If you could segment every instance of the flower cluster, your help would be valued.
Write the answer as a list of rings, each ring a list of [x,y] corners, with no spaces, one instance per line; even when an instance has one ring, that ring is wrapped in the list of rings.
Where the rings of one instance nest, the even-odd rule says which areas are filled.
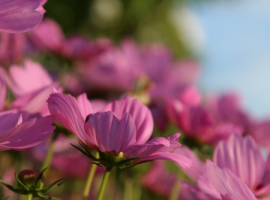
[[[130,38],[122,40],[117,45],[108,38],[100,38],[92,40],[80,35],[72,35],[66,37],[61,27],[51,19],[42,19],[45,11],[42,6],[47,2],[40,0],[0,0],[0,152],[0,182],[4,187],[0,191],[0,195],[16,200],[18,194],[27,196],[28,200],[33,198],[56,199],[104,199],[140,199],[203,200],[270,200],[270,157],[268,153],[270,145],[270,137],[268,133],[269,119],[257,120],[242,107],[239,96],[233,92],[220,95],[206,96],[196,87],[196,80],[200,73],[200,68],[197,62],[190,58],[176,59],[166,45],[156,44],[139,44]],[[65,187],[49,195],[46,194],[63,183],[62,177],[66,177]],[[15,171],[22,170],[19,175]]]

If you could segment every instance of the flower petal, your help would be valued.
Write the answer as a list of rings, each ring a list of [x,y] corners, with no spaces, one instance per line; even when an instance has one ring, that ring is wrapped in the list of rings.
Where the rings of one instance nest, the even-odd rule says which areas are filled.
[[[54,93],[52,94],[51,94],[48,100],[47,100],[50,113],[55,116],[55,120],[66,128],[74,133],[81,141],[85,141],[86,137],[85,136],[84,127],[84,123],[85,123],[79,108],[76,100],[70,95],[66,95],[59,93]]]
[[[40,6],[41,0],[1,0],[0,3],[0,31],[15,33],[24,32],[29,30],[38,24],[39,24],[43,17],[43,15],[39,12],[35,10]]]
[[[233,134],[229,139],[228,142],[223,142],[225,141],[220,142],[215,150],[214,155],[214,161],[219,167],[228,169],[241,179],[249,188],[254,188],[259,184],[262,179],[265,167],[265,162],[263,159],[260,151],[252,137],[248,136],[244,138],[237,134]]]
[[[37,118],[31,119],[28,120],[22,123],[15,127],[11,130],[6,133],[7,137],[3,138],[1,138],[0,149],[1,150],[13,149],[18,150],[22,150],[36,145],[42,142],[46,137],[50,135],[55,128],[55,127],[51,125],[54,121],[54,116],[46,116],[46,117],[38,119]],[[4,138],[7,141],[3,141]]]
[[[133,100],[128,96],[127,95],[124,99],[116,101],[113,102],[108,104],[103,110],[104,111],[111,111],[115,114],[117,118],[121,119],[123,115],[127,112],[131,115],[135,123],[136,129],[137,131],[136,144],[142,144],[146,142],[149,139],[152,134],[153,128],[153,119],[150,110],[138,100],[137,99]]]
[[[83,118],[86,119],[87,116],[91,113],[92,113],[92,108],[90,103],[88,99],[87,100],[87,96],[86,93],[84,93],[80,95],[77,98],[77,102],[81,112]]]
[[[96,138],[99,149],[103,152],[110,153],[114,155],[118,155],[119,153],[124,151],[130,146],[135,144],[135,140],[136,134],[135,125],[131,116],[126,112],[120,121],[112,112],[100,112],[95,114],[90,114],[87,123],[92,126],[96,134]]]
[[[229,170],[225,168],[222,169],[216,166],[215,164],[208,160],[207,163],[207,172],[208,178],[211,183],[219,193],[224,195],[228,194],[232,196],[236,199],[247,200],[256,200],[256,199],[254,195],[243,181],[235,175]]]

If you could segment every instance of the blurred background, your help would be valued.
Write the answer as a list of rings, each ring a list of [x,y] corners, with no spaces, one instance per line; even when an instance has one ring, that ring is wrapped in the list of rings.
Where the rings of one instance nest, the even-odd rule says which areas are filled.
[[[226,91],[233,90],[241,94],[245,107],[258,117],[269,116],[270,112],[270,93],[268,87],[270,83],[270,42],[269,38],[270,32],[270,2],[266,0],[231,0],[227,1],[221,0],[193,0],[188,1],[178,0],[149,0],[145,1],[129,0],[80,0],[76,1],[70,0],[63,1],[59,0],[49,1],[45,6],[46,12],[45,16],[56,20],[61,26],[66,35],[81,34],[91,39],[102,37],[108,37],[117,43],[124,38],[132,38],[141,43],[149,43],[156,42],[166,44],[173,51],[175,58],[188,57],[198,60],[202,67],[202,71],[198,85],[205,93],[220,93]]]

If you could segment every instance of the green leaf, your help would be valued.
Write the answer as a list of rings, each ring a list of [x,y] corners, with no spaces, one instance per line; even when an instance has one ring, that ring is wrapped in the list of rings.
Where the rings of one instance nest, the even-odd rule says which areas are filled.
[[[44,173],[48,168],[48,167],[44,169],[43,169],[41,173],[39,175],[35,183],[35,187],[34,185],[35,188],[39,188],[41,184],[42,178]]]
[[[35,197],[39,197],[45,199],[59,200],[61,200],[61,199],[49,196],[45,196],[41,194],[38,193],[33,196]]]
[[[0,183],[1,183],[5,186],[12,191],[16,193],[22,194],[23,192],[17,188],[14,187],[8,184],[0,179]]]
[[[46,193],[57,187],[59,187],[59,186],[66,181],[64,180],[65,178],[61,179],[60,179],[56,181],[47,187],[39,191],[39,192],[44,193]]]
[[[72,146],[78,150],[91,159],[95,161],[99,161],[99,159],[95,158],[91,153],[86,150],[86,152],[84,151],[85,149],[84,147],[84,150],[83,150],[75,145],[71,144]]]

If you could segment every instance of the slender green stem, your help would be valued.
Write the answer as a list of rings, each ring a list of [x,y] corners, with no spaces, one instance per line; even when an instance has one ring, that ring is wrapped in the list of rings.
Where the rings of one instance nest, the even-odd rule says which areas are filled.
[[[49,148],[47,152],[47,154],[42,166],[41,171],[45,168],[47,167],[49,168],[51,164],[51,161],[53,157],[54,152],[54,148],[58,134],[59,133],[53,133],[53,136],[52,136]],[[45,172],[44,175],[46,172],[47,171],[48,171],[47,169]]]
[[[92,185],[93,179],[97,166],[98,165],[92,164],[89,170],[88,178],[87,179],[84,189],[83,196],[83,200],[86,200],[89,195],[90,190]],[[98,157],[98,151],[96,151],[96,153],[95,157]]]
[[[31,194],[33,193],[31,193],[27,195],[27,200],[32,200],[33,195]]]
[[[128,177],[126,177],[125,180],[125,185],[124,196],[124,200],[128,200],[126,199],[132,200],[133,194],[133,184],[134,186],[133,181],[134,180]]]
[[[180,181],[181,177],[180,173],[177,173],[177,177],[173,186],[170,196],[169,200],[177,200],[178,198],[179,193],[181,185],[180,186]]]
[[[112,169],[112,167],[107,167],[105,172],[103,178],[100,189],[99,191],[97,200],[102,200],[103,198],[104,193],[107,181],[108,181],[109,176]]]
[[[141,185],[136,182],[135,184],[134,182],[134,187],[133,191],[134,189],[133,196],[133,200],[140,200],[141,199],[141,195],[142,191],[140,190],[142,190]]]

